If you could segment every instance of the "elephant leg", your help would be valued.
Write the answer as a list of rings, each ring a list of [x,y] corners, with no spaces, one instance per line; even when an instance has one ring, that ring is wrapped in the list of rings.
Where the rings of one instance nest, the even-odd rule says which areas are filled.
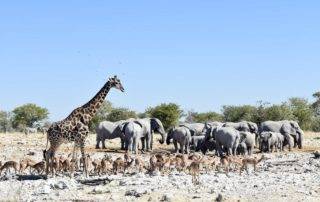
[[[175,153],[178,153],[178,145],[176,140],[173,140],[173,142],[175,149]]]
[[[188,141],[185,145],[185,149],[187,154],[189,154],[190,150],[190,146]]]
[[[132,145],[133,147],[133,140],[131,137],[128,141],[128,146],[127,151],[132,152],[132,147],[133,149]]]
[[[298,135],[294,136],[293,140],[294,138],[294,148],[298,147],[297,146],[297,141],[298,143],[297,139],[297,136]]]
[[[135,138],[133,140],[133,146],[132,150],[133,150],[135,154],[138,154],[138,147],[137,142],[138,144],[138,140],[139,139]]]
[[[149,152],[151,147],[151,140],[150,133],[146,138],[146,151]]]
[[[303,148],[302,143],[303,143],[303,139],[302,135],[300,135],[298,141],[298,148],[301,149]]]
[[[100,141],[102,140],[97,140],[96,145],[96,149],[100,149]]]
[[[126,149],[125,144],[125,142],[123,138],[120,138],[121,142],[121,150],[125,150]]]
[[[153,140],[154,132],[152,132],[151,135],[151,143],[150,148],[152,152],[153,149]]]
[[[227,148],[227,155],[232,155],[232,152],[233,154],[232,148],[228,147],[230,148]]]
[[[184,153],[184,145],[186,145],[182,142],[179,143],[180,149],[180,151],[183,155]]]
[[[105,140],[102,140],[102,149],[106,149],[105,142],[107,140],[103,139]]]
[[[220,144],[218,142],[217,145],[217,150],[219,154],[219,156],[222,156],[223,154],[223,152]]]
[[[144,137],[142,137],[141,140],[142,146],[141,150],[144,151],[145,151],[146,147],[145,149],[146,142],[146,138]]]

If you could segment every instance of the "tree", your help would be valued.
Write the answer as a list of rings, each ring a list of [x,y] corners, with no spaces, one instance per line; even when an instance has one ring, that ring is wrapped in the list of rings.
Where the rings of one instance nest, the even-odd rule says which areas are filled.
[[[313,105],[311,105],[316,116],[320,116],[320,92],[317,92],[313,94],[313,97],[317,100],[313,103],[311,104]]]
[[[256,108],[255,113],[253,115],[253,119],[252,121],[258,124],[259,124],[267,120],[268,120],[266,112],[266,110],[270,104],[271,103],[260,101],[257,102],[258,106]]]
[[[273,105],[265,109],[266,119],[267,120],[279,121],[284,120],[294,120],[294,116],[290,108],[287,104],[288,103],[284,103],[280,105]]]
[[[11,130],[12,128],[12,124],[11,113],[9,112],[4,111],[0,111],[0,132],[7,132]]]
[[[288,103],[294,116],[297,121],[298,119],[299,124],[302,129],[307,130],[311,128],[311,124],[312,120],[313,112],[312,108],[309,103],[307,99],[294,97],[289,99]]]
[[[102,105],[93,118],[89,124],[90,131],[94,131],[97,125],[101,122],[105,120],[107,120],[108,116],[112,110],[113,109],[112,104],[110,101],[104,101]]]
[[[114,108],[114,110],[113,108],[109,114],[108,114],[106,119],[109,121],[114,122],[122,120],[125,120],[131,118],[137,118],[137,116],[136,112],[130,110],[126,108]]]
[[[222,122],[224,119],[223,115],[220,114],[215,112],[209,112],[201,113],[193,112],[189,112],[188,118],[187,118],[190,122],[194,122],[203,123],[210,121],[218,121]]]
[[[313,117],[312,119],[311,126],[310,127],[311,131],[318,132],[320,132],[320,117],[316,116],[318,117]]]
[[[249,121],[254,121],[255,116],[257,109],[255,106],[248,105],[244,105],[242,106],[223,106],[223,114],[225,121],[230,122]]]
[[[30,103],[18,107],[13,110],[13,127],[15,128],[29,126],[27,127],[32,127],[35,122],[38,122],[48,118],[48,114],[49,114],[48,110],[45,108],[40,107],[35,104]]]
[[[179,120],[183,115],[183,110],[181,110],[179,105],[172,103],[166,104],[164,103],[152,108],[148,108],[146,111],[146,115],[147,114],[151,117],[157,118],[162,122],[165,129],[168,129],[178,124]]]

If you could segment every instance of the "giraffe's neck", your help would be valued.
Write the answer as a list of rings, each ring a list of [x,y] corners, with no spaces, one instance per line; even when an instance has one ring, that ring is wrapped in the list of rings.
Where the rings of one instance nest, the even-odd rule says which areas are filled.
[[[108,81],[94,97],[88,102],[82,106],[84,112],[92,118],[96,114],[98,109],[100,108],[104,101],[111,88],[111,85],[109,81]]]
[[[73,122],[78,121],[80,121],[86,124],[88,124],[97,112],[97,111],[101,106],[103,102],[111,88],[112,87],[110,82],[108,81],[92,99],[88,102],[82,106],[72,111],[72,113],[63,121],[70,121],[72,120]]]

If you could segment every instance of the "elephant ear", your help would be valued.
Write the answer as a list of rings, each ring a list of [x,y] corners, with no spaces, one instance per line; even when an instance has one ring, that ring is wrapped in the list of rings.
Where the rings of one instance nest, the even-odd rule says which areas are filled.
[[[248,123],[248,124],[250,131],[251,132],[255,132],[256,129],[253,123]]]
[[[173,127],[169,129],[168,132],[168,136],[170,136],[173,132],[175,129],[175,127]]]
[[[138,121],[134,121],[134,123],[136,123],[138,125],[142,128],[143,128],[143,124],[142,123]]]
[[[240,132],[240,139],[241,137],[240,142],[241,142],[245,139],[247,138],[247,133],[243,132]]]
[[[130,122],[126,122],[124,123],[119,125],[120,129],[122,133],[125,133],[125,130],[129,123]]]
[[[269,137],[272,138],[273,134],[272,132],[269,132]]]
[[[151,130],[156,131],[160,133],[165,133],[165,131],[162,123],[159,119],[155,118],[151,118],[150,121],[151,126]]]
[[[160,126],[160,122],[159,124],[160,120],[155,118],[151,118],[150,121],[151,126],[152,130],[158,129]]]

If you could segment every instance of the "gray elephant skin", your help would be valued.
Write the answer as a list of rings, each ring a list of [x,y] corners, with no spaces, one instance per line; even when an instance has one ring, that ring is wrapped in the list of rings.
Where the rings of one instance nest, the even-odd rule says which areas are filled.
[[[166,142],[169,145],[171,141],[172,138],[175,150],[175,153],[178,153],[178,143],[180,147],[180,151],[183,155],[186,151],[186,153],[189,153],[190,149],[191,138],[191,134],[189,129],[185,127],[176,127],[178,128],[173,128],[168,131]]]
[[[142,139],[142,150],[144,150],[149,151],[153,149],[153,135],[155,132],[159,133],[162,137],[162,139],[158,141],[162,144],[165,142],[166,138],[166,133],[163,126],[162,122],[159,119],[155,118],[146,118],[142,119],[137,119],[136,121],[140,123],[140,124],[144,126],[144,136]]]
[[[285,120],[283,121],[268,121],[261,123],[260,128],[260,133],[265,131],[276,132],[280,133],[285,136],[285,141],[289,142],[290,140],[291,139],[287,136],[290,135],[293,137],[294,141],[294,147],[298,146],[301,150],[303,146],[303,139],[304,133],[297,122],[295,121],[291,121]],[[292,149],[290,148],[289,148],[290,150]]]
[[[284,138],[282,134],[281,133],[273,132],[262,132],[260,135],[260,142],[261,148],[260,148],[262,152],[273,152],[273,150],[278,151],[278,148],[281,152],[283,149],[283,142]]]
[[[255,133],[256,135],[258,132],[258,128],[257,124],[252,122],[246,121],[242,121],[240,122],[235,123],[233,122],[228,122],[223,125],[223,127],[232,127],[239,131]]]
[[[145,129],[143,125],[136,121],[129,121],[124,124],[122,128],[123,138],[125,145],[125,150],[128,151],[135,152],[133,153],[138,154],[138,145],[141,139],[145,133],[144,132]]]
[[[206,122],[202,131],[203,134],[206,134],[209,129],[213,127],[223,127],[223,126],[225,123],[214,121],[216,122]]]
[[[99,123],[97,127],[96,128],[96,149],[99,149],[100,147],[100,141],[102,144],[102,148],[105,149],[106,149],[105,142],[105,140],[113,139],[122,137],[121,136],[122,130],[118,126],[126,121],[111,122],[109,121],[104,121],[100,123]],[[124,145],[122,140],[122,144],[121,148],[124,149]]]
[[[240,132],[240,140],[241,148],[243,148],[244,152],[243,150],[244,155],[249,154],[247,155],[252,155],[254,147],[255,147],[256,137],[257,136],[253,133],[249,132]]]
[[[237,123],[232,122],[228,122],[223,125],[223,127],[232,127],[239,131],[246,132],[250,132],[255,134],[255,145],[259,144],[258,143],[259,133],[258,134],[259,130],[258,125],[256,123],[248,121],[242,121],[240,122],[235,122]]]
[[[197,152],[200,151],[201,146],[203,143],[205,139],[205,136],[203,135],[199,136],[193,136],[191,137],[190,148],[191,148]]]
[[[245,142],[240,142],[237,149],[237,154],[240,155],[246,155],[248,152],[247,146],[246,146]]]
[[[237,148],[240,142],[240,132],[232,127],[228,127],[216,128],[213,127],[207,132],[206,137],[206,141],[213,139],[216,141],[216,145],[219,155],[222,156],[223,154],[223,149],[227,154],[228,155],[236,155]]]
[[[203,144],[199,144],[199,145],[196,149],[196,151],[201,151],[205,156],[207,152],[210,151],[215,151],[215,154],[218,155],[217,150],[216,141],[214,139],[206,140],[206,139],[201,143]]]
[[[204,128],[205,124],[201,123],[181,123],[180,122],[179,127],[185,127],[189,129],[192,137],[193,136],[203,135],[203,132],[202,132]]]

